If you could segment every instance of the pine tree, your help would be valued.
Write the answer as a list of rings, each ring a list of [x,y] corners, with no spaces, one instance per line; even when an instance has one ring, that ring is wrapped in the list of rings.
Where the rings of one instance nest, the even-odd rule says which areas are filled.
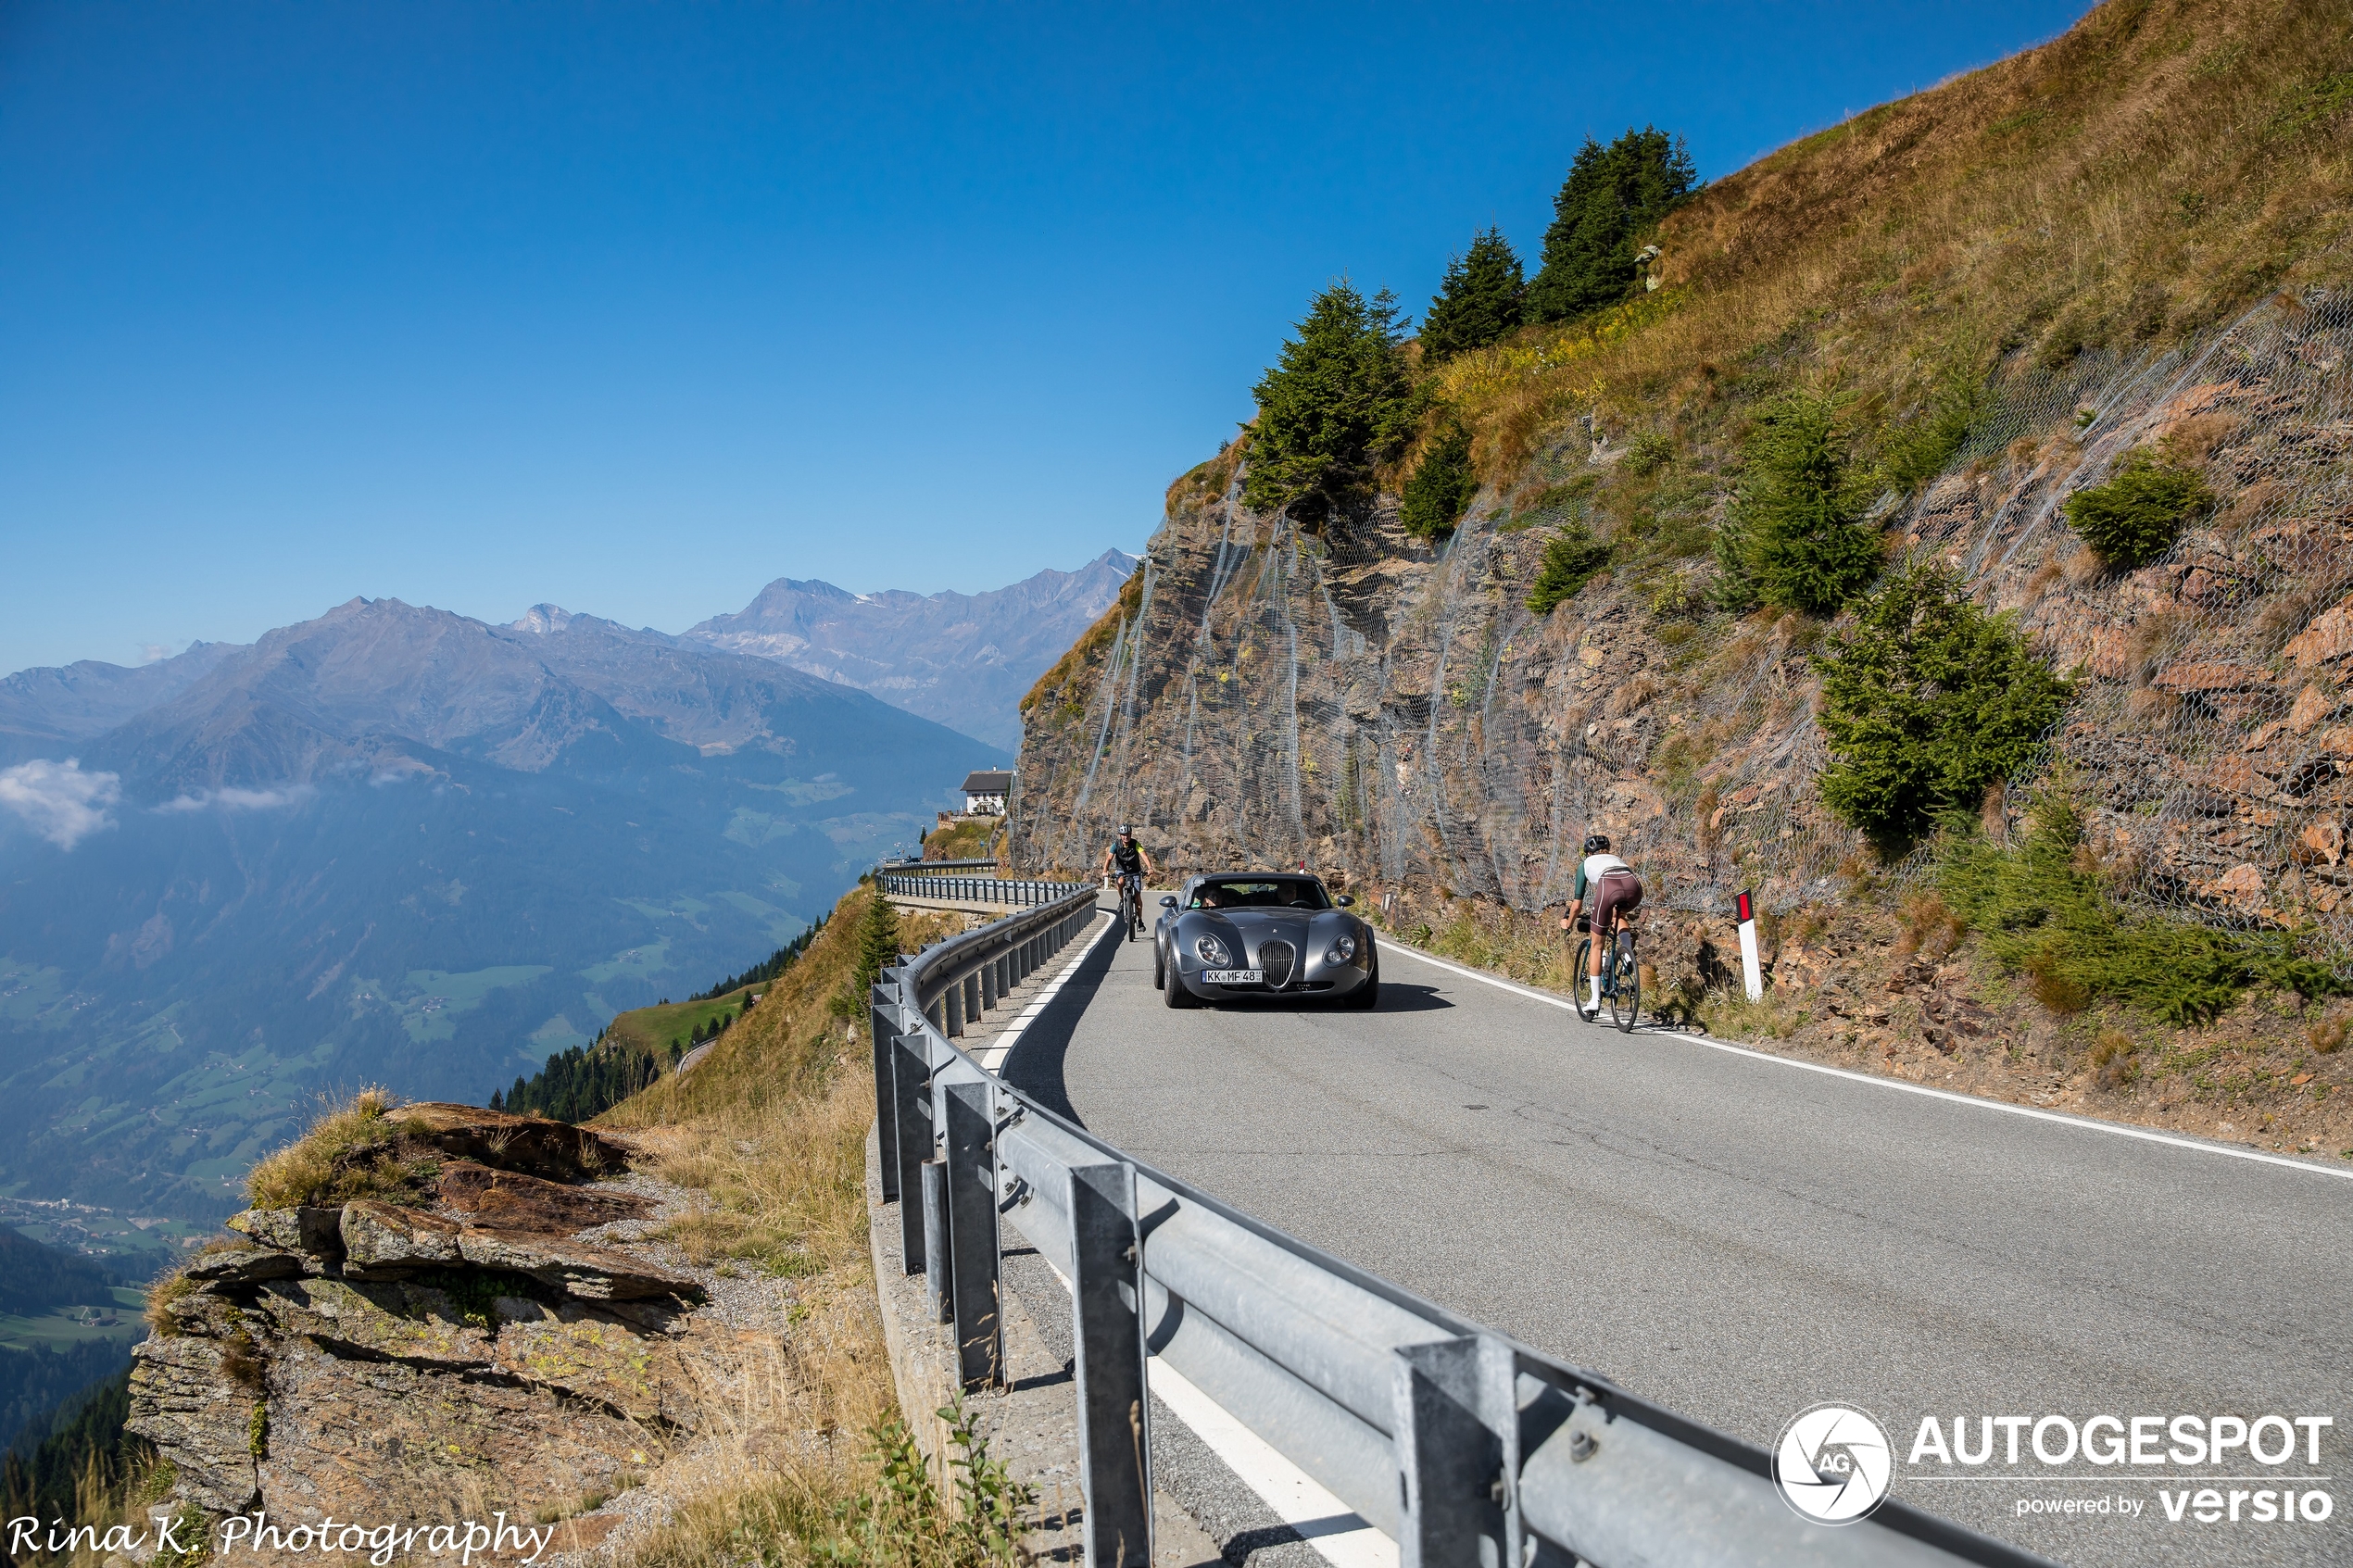
[[[898,956],[900,937],[896,914],[887,897],[878,891],[872,896],[859,927],[859,964],[852,995],[855,1007],[862,1012],[872,988],[883,969],[894,961]]]
[[[1640,132],[1629,130],[1605,148],[1588,137],[1554,202],[1555,218],[1546,232],[1541,270],[1527,290],[1525,309],[1531,320],[1572,320],[1625,299],[1637,284],[1640,239],[1696,185],[1696,170],[1681,139],[1647,126]]]
[[[1401,522],[1408,533],[1429,540],[1453,528],[1477,494],[1478,480],[1471,460],[1470,435],[1460,424],[1449,420],[1415,469],[1403,495]]]
[[[1869,585],[1881,566],[1881,538],[1865,521],[1879,476],[1854,461],[1841,399],[1793,392],[1766,408],[1743,446],[1743,475],[1718,549],[1727,570],[1720,596],[1727,608],[1742,608],[1756,602],[1827,617]]]
[[[1466,254],[1452,257],[1439,294],[1433,298],[1419,335],[1427,366],[1435,366],[1454,356],[1502,340],[1521,324],[1525,281],[1521,261],[1499,230],[1492,227],[1474,239]]]
[[[1298,520],[1313,524],[1360,498],[1371,486],[1374,468],[1394,457],[1411,437],[1420,407],[1400,352],[1402,330],[1393,295],[1385,290],[1368,301],[1344,280],[1315,295],[1294,340],[1286,340],[1278,362],[1253,389],[1258,407],[1244,487],[1245,502],[1262,511],[1290,506]]]

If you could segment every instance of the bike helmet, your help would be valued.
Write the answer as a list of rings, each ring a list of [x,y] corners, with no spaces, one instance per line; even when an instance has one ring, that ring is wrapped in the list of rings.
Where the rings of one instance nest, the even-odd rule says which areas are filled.
[[[1596,834],[1586,836],[1583,846],[1584,851],[1589,854],[1608,851],[1611,847],[1611,841],[1606,835]]]
[[[1132,839],[1135,835],[1133,826],[1123,823],[1118,830],[1118,836],[1124,839]]]

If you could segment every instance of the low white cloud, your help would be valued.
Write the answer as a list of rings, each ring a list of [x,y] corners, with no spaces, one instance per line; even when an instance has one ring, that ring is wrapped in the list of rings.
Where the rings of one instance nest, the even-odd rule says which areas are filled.
[[[173,656],[173,650],[167,645],[150,643],[142,645],[138,661],[141,665],[153,664]]]
[[[233,787],[182,795],[156,808],[160,812],[182,813],[208,809],[230,810],[272,809],[294,806],[310,797],[316,791],[310,784],[298,784],[281,789],[258,790]]]
[[[120,797],[120,775],[109,771],[83,772],[76,758],[60,763],[40,759],[0,771],[0,804],[26,821],[41,836],[69,851],[83,837],[115,824],[109,811]]]

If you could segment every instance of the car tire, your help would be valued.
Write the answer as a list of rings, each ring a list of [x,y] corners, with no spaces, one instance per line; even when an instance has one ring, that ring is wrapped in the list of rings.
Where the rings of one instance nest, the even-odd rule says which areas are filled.
[[[1377,956],[1364,984],[1347,997],[1341,1004],[1345,1008],[1360,1010],[1371,1010],[1378,1007],[1379,987],[1379,976]]]
[[[1202,1005],[1200,999],[1193,996],[1182,979],[1180,972],[1172,965],[1164,977],[1162,988],[1164,1005],[1171,1010],[1189,1009]]]
[[[1154,961],[1153,983],[1156,989],[1165,989],[1166,982],[1165,952],[1156,941],[1154,947]]]

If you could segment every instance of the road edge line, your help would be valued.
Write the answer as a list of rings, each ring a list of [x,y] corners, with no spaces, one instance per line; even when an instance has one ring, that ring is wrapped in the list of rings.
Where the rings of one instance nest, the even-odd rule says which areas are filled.
[[[975,1061],[993,1075],[1024,1033],[1100,942],[1103,932],[1099,930],[1076,943],[1076,951],[1052,978],[1001,1031],[969,1052]],[[1102,916],[1108,923],[1104,929],[1117,926],[1117,914],[1096,908],[1093,913]]]
[[[1288,1526],[1336,1568],[1397,1568],[1399,1556],[1396,1544],[1159,1357],[1147,1361],[1149,1390]],[[1314,1534],[1305,1533],[1306,1525],[1326,1526]]]
[[[1676,1040],[1760,1061],[1845,1079],[1853,1082],[1998,1112],[2213,1155],[2262,1163],[2335,1179],[2353,1180],[2353,1172],[2259,1150],[2236,1148],[2187,1136],[2040,1109],[1787,1057],[1702,1035],[1640,1030],[1654,1038]],[[1529,999],[1577,1013],[1572,1001],[1444,960],[1394,939],[1384,946],[1396,952]]]

